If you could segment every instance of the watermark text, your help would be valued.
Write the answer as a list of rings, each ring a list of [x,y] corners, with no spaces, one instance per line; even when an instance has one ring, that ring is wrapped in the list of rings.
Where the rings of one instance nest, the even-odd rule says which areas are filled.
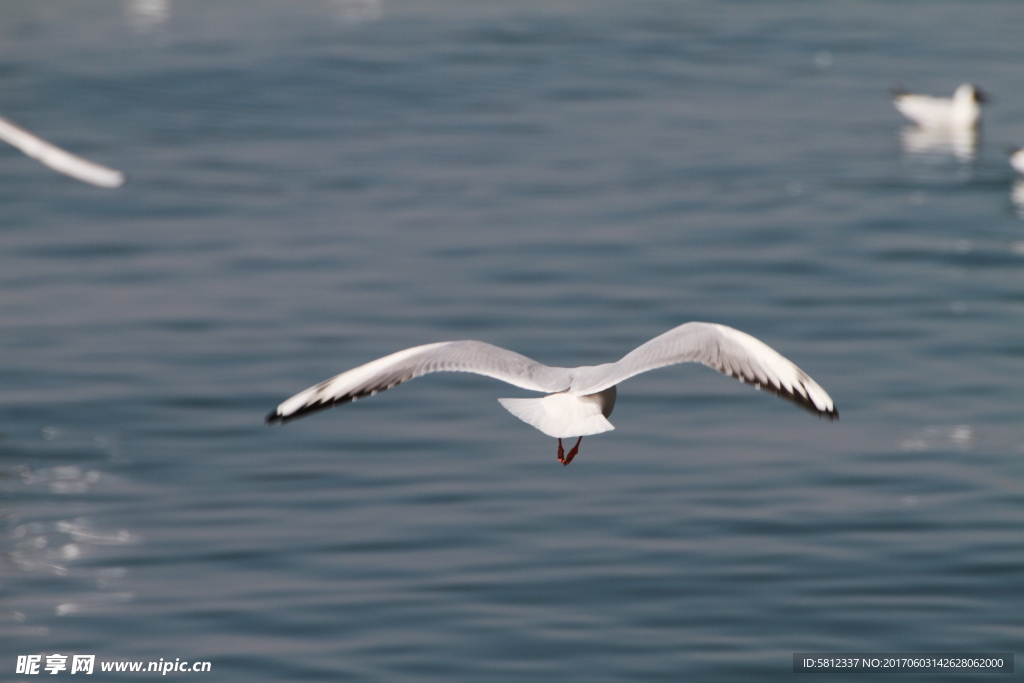
[[[173,660],[161,658],[157,661],[108,660],[97,662],[96,655],[71,654],[67,655],[55,653],[48,655],[37,654],[29,655],[18,655],[15,673],[23,675],[49,674],[54,675],[62,673],[91,675],[97,670],[102,672],[157,673],[164,676],[170,673],[202,673],[211,671],[212,666],[210,661],[182,661],[179,657]]]

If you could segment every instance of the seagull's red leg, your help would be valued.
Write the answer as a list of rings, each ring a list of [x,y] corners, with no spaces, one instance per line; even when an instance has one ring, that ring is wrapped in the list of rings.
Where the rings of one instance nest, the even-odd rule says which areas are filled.
[[[578,453],[579,447],[582,440],[582,436],[580,436],[577,442],[569,452],[565,456],[564,461],[560,456],[559,460],[565,465],[568,465]]]
[[[568,464],[564,458],[564,451],[561,439],[558,437],[558,450],[557,454],[558,458],[558,461],[564,465]]]

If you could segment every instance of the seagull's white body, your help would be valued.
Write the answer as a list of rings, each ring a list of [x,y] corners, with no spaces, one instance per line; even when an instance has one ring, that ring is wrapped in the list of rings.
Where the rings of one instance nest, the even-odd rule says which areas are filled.
[[[1009,161],[1012,167],[1021,174],[1024,174],[1024,148],[1013,150],[1009,157]]]
[[[105,188],[118,188],[125,183],[126,177],[124,173],[95,163],[74,155],[42,139],[0,117],[0,139],[17,148],[28,156],[36,159],[48,167],[86,183]]]
[[[839,416],[829,395],[802,370],[758,339],[730,327],[713,323],[691,322],[679,326],[647,342],[615,363],[573,368],[549,367],[509,350],[478,341],[451,341],[424,345],[400,351],[330,378],[286,400],[267,416],[267,423],[284,422],[337,404],[372,395],[419,376],[438,371],[470,372],[495,378],[521,388],[548,394],[541,398],[498,399],[513,414],[544,433],[558,439],[598,434],[615,428],[608,420],[615,403],[616,385],[630,377],[657,368],[685,362],[697,362],[793,402],[822,417],[834,420]],[[568,465],[579,445],[562,461],[560,441],[560,460]]]
[[[918,125],[927,128],[973,128],[981,122],[981,103],[985,101],[985,96],[970,83],[964,83],[958,87],[951,98],[943,98],[895,91],[893,98],[894,106],[906,117]]]
[[[615,429],[608,419],[614,407],[617,388],[613,386],[597,393],[586,395],[574,395],[567,392],[550,394],[540,399],[530,398],[506,398],[498,399],[501,404],[514,415],[549,436],[560,438],[592,435]]]

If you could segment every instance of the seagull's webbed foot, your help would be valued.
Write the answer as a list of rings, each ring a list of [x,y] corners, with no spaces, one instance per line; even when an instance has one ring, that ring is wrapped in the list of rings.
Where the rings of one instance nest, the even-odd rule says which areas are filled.
[[[577,441],[577,442],[570,450],[567,454],[564,451],[561,439],[558,439],[558,461],[564,465],[568,465],[578,453],[580,444],[582,440],[582,436],[580,436]]]

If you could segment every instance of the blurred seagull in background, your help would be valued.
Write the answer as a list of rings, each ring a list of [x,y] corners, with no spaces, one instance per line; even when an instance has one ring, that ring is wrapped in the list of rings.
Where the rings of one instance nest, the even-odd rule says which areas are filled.
[[[423,345],[400,351],[330,378],[287,399],[266,417],[266,423],[286,422],[323,409],[375,394],[425,374],[442,371],[475,373],[498,379],[521,388],[549,394],[540,398],[505,398],[497,400],[511,413],[547,435],[558,439],[558,461],[567,466],[578,452],[582,437],[615,429],[608,419],[616,401],[616,385],[632,376],[661,367],[694,361],[792,402],[814,414],[833,421],[839,417],[831,397],[805,372],[761,341],[739,330],[713,323],[688,322],[647,342],[614,363],[573,368],[548,367],[514,352],[479,341],[451,341]],[[561,439],[579,437],[575,445],[565,454]]]
[[[952,98],[943,98],[917,94],[911,94],[899,89],[893,90],[893,102],[895,107],[906,117],[923,128],[974,128],[980,123],[981,113],[981,104],[988,100],[987,96],[970,83],[964,83],[957,88]]]
[[[44,140],[17,126],[6,119],[0,117],[0,139],[19,149],[28,156],[36,159],[48,167],[86,183],[99,187],[112,189],[120,187],[127,181],[124,173],[78,157]]]
[[[1009,155],[1009,161],[1011,166],[1017,171],[1022,174],[1024,174],[1024,148],[1011,149]]]
[[[1024,219],[1024,178],[1019,178],[1015,181],[1011,191],[1011,200],[1015,206],[1017,215]],[[1024,174],[1024,147],[1009,149],[1009,164],[1019,173]]]

